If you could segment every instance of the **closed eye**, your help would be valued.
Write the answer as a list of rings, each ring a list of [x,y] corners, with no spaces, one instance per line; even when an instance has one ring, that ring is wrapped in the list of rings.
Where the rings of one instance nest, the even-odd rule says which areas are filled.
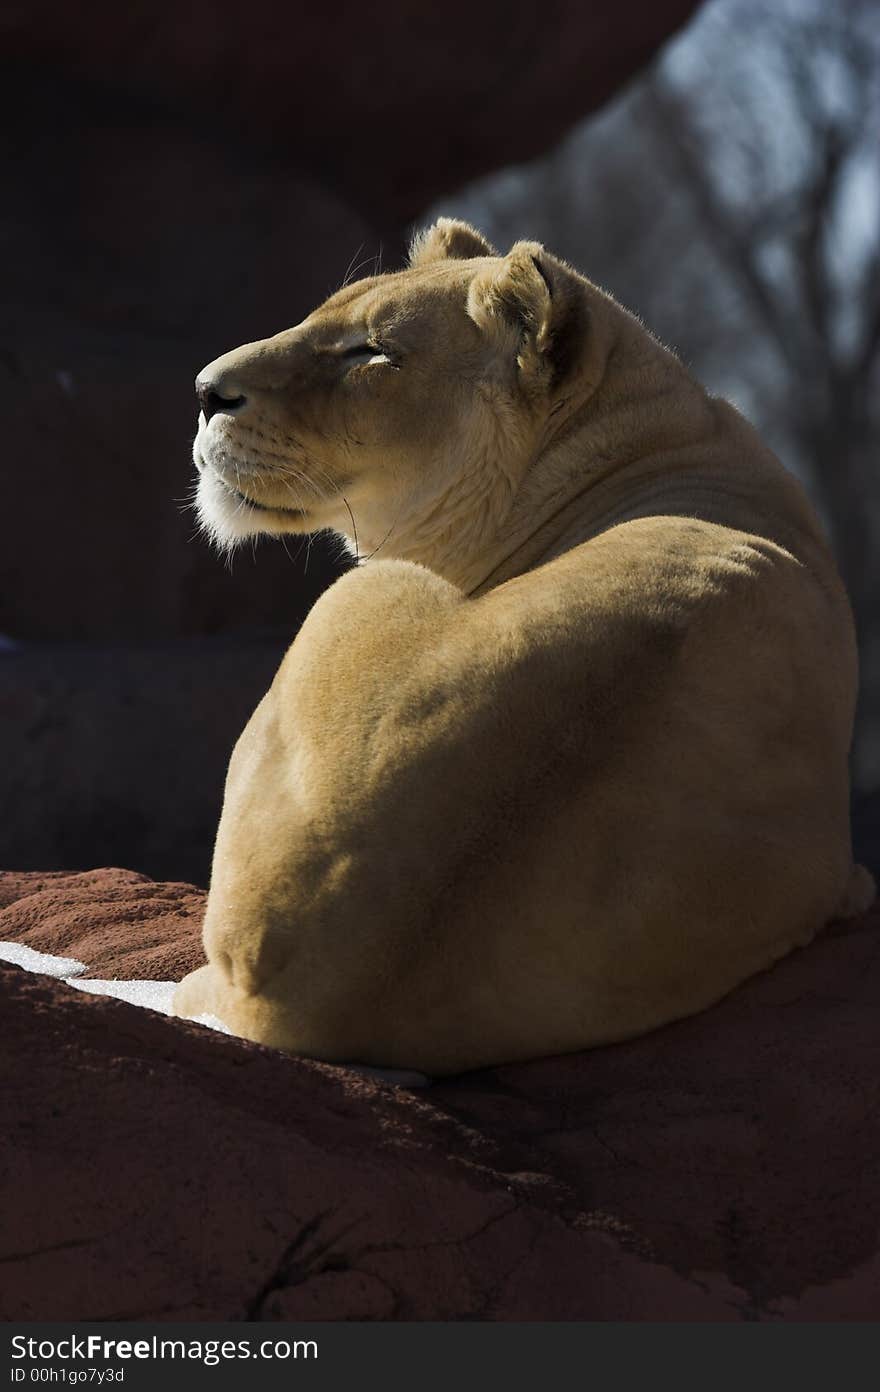
[[[356,360],[367,365],[378,365],[385,364],[393,366],[399,366],[393,360],[390,355],[381,344],[365,342],[350,347],[341,354],[343,358]]]

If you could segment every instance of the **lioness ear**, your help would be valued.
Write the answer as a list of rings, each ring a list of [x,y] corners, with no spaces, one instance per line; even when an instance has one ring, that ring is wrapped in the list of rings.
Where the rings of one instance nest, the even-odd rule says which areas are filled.
[[[477,257],[497,256],[497,252],[481,234],[465,222],[441,217],[429,228],[417,234],[411,242],[408,261],[410,268],[421,267],[436,261],[447,259],[467,259]]]
[[[548,254],[538,242],[518,242],[497,267],[488,268],[476,275],[470,286],[467,307],[469,316],[487,335],[495,339],[500,350],[515,358],[523,386],[553,388],[576,368],[587,339],[588,307],[584,280],[562,262]]]

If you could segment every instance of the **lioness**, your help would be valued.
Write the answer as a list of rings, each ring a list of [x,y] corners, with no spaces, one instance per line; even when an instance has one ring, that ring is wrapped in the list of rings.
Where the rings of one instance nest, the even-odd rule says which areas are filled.
[[[816,518],[800,486],[731,406],[708,395],[629,312],[538,244],[520,241],[503,257],[466,224],[442,219],[415,242],[408,268],[349,284],[294,328],[223,355],[199,374],[198,505],[204,525],[224,546],[258,533],[338,531],[360,562],[316,603],[231,756],[203,933],[208,964],[185,979],[174,998],[179,1015],[214,1012],[238,1035],[319,1058],[442,1074],[621,1040],[705,1008],[839,917],[866,907],[874,888],[850,852],[847,764],[857,673],[850,608]]]

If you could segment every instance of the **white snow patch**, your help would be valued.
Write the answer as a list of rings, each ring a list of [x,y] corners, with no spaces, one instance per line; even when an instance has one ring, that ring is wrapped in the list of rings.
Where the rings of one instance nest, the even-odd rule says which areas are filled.
[[[109,996],[167,1015],[172,1013],[171,1001],[177,982],[140,979],[102,979],[82,977],[88,967],[76,959],[60,957],[40,952],[17,942],[5,941],[0,943],[0,960],[4,960],[30,971],[48,975],[62,980],[74,987],[93,994]],[[228,1027],[216,1016],[206,1013],[192,1017],[193,1021],[223,1033],[230,1034]]]
[[[25,945],[10,941],[1,941],[0,946],[0,959],[19,966],[27,970],[65,979],[81,974],[87,970],[86,965],[75,959],[55,956],[37,951]]]
[[[157,981],[142,979],[107,979],[87,978],[71,980],[69,984],[89,993],[111,996],[126,1001],[131,1004],[155,1010],[167,1015],[171,1015],[171,1000],[176,983],[172,981]]]

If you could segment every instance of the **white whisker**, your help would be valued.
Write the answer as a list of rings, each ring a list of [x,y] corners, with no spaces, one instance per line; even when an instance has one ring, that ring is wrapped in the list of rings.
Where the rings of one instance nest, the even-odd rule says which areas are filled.
[[[351,259],[340,289],[346,288],[353,273],[352,267],[363,249],[364,243],[362,242]]]

